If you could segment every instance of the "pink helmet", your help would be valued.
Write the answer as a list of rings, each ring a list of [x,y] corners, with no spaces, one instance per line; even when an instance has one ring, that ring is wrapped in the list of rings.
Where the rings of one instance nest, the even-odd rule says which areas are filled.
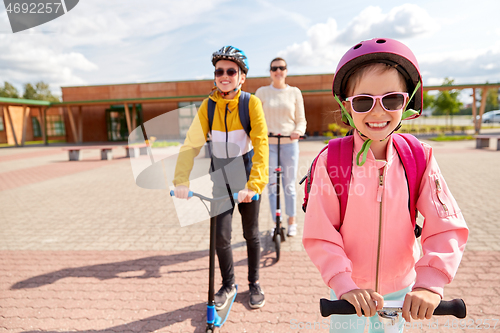
[[[422,80],[417,61],[413,53],[407,46],[396,40],[385,38],[376,38],[369,40],[360,42],[346,52],[339,62],[334,78],[332,90],[334,95],[339,96],[343,101],[347,96],[345,90],[348,79],[356,69],[365,64],[378,62],[393,65],[402,74],[406,81],[408,91],[411,95],[417,84]],[[414,97],[409,103],[408,108],[418,111],[418,114],[408,119],[416,118],[421,114],[423,106],[423,90],[421,85]]]

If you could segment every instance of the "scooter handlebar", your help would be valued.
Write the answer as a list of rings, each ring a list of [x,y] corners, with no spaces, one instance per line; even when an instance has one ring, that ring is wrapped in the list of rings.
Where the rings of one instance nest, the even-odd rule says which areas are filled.
[[[334,301],[323,298],[320,301],[320,309],[322,317],[327,317],[333,314],[346,315],[356,314],[355,308],[352,304],[345,300],[338,300]],[[458,318],[462,319],[466,317],[466,307],[465,302],[461,299],[454,299],[450,301],[441,301],[437,308],[434,311],[433,315],[452,315]]]
[[[257,192],[251,199],[254,201],[259,199],[259,195]],[[233,193],[233,198],[236,202],[238,199],[238,193]]]
[[[290,135],[285,136],[285,135],[270,133],[269,132],[268,137],[281,138],[290,138]],[[308,137],[305,135],[303,135],[298,138],[300,139],[305,139]]]
[[[259,194],[255,194],[252,198],[252,200],[258,200],[259,198]],[[236,202],[238,198],[238,193],[234,193],[233,196],[233,198]],[[194,195],[195,194],[191,191],[188,192],[188,197],[193,197]],[[173,190],[170,191],[170,196],[175,197],[175,191]],[[199,194],[196,195],[199,196]]]
[[[170,191],[170,196],[176,197],[175,196],[175,191],[173,190]],[[188,192],[188,197],[193,197],[193,192],[191,191]]]

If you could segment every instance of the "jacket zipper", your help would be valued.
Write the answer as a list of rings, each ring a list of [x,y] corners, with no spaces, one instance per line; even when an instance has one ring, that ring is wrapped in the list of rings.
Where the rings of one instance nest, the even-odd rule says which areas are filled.
[[[376,272],[375,291],[379,293],[379,267],[380,263],[381,245],[382,223],[382,202],[383,180],[383,170],[381,175],[380,173],[379,180],[379,186],[377,192],[377,201],[380,203],[379,208],[379,225],[378,244],[377,255]]]
[[[228,147],[228,131],[227,120],[228,108],[228,104],[226,104],[225,113],[225,119],[224,119],[226,135],[226,142],[225,146],[226,150],[226,158],[229,158]]]
[[[436,195],[438,199],[446,213],[448,213],[448,209],[446,205],[441,199],[439,194],[442,190],[442,188],[440,184],[439,179],[435,179],[436,191]]]

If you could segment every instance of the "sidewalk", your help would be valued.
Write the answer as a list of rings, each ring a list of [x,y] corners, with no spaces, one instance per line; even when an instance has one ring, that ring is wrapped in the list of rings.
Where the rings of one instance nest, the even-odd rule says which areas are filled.
[[[85,152],[81,162],[68,162],[67,152],[51,147],[0,149],[0,332],[204,332],[208,277],[208,223],[204,222],[181,228],[175,216],[172,201],[165,190],[144,190],[135,185],[129,160],[123,157],[112,161],[100,161],[98,152]],[[500,329],[500,224],[498,217],[500,176],[498,172],[500,153],[492,150],[476,150],[474,141],[431,143],[445,178],[459,204],[471,230],[465,255],[454,282],[445,289],[446,299],[462,297],[468,305],[467,327],[474,319],[485,330],[484,320],[488,318],[493,333],[494,320],[498,319],[496,330]],[[242,235],[241,220],[236,210],[233,226],[233,243],[236,274],[239,292],[231,314],[220,332],[327,332],[328,321],[319,314],[319,298],[328,297],[328,289],[302,247],[301,241],[304,213],[298,208],[299,234],[283,243],[280,263],[276,263],[274,249],[268,233],[273,225],[265,192],[261,206],[260,225],[263,250],[260,280],[266,294],[266,306],[254,311],[248,307],[246,248]],[[299,175],[303,175],[323,144],[319,141],[300,143]],[[455,321],[455,328],[446,329],[446,318],[439,318],[439,328],[431,327],[424,321],[423,329],[413,328],[406,332],[466,332]],[[298,207],[302,203],[303,189],[302,185],[298,188]]]

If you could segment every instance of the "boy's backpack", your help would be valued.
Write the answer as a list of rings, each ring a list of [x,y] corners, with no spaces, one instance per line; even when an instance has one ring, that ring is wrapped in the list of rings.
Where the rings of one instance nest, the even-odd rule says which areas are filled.
[[[329,175],[338,197],[340,205],[340,220],[342,225],[344,218],[347,204],[352,168],[352,157],[354,138],[352,135],[341,138],[330,140],[327,146],[325,146],[314,160],[307,174],[300,182],[301,185],[306,180],[305,189],[305,195],[302,207],[305,213],[306,210],[309,194],[318,157],[325,149],[328,149],[327,168]],[[409,198],[408,206],[415,235],[418,239],[421,233],[421,227],[416,224],[416,220],[418,216],[416,205],[418,198],[419,187],[426,167],[426,162],[425,153],[421,144],[418,139],[409,134],[405,134],[393,133],[393,140],[396,150],[403,165],[408,184]]]
[[[238,105],[239,115],[240,121],[244,129],[248,136],[250,136],[251,126],[249,112],[249,103],[251,94],[247,92],[242,91],[239,98]],[[211,133],[213,121],[216,103],[212,99],[208,98],[208,111],[209,129]]]

